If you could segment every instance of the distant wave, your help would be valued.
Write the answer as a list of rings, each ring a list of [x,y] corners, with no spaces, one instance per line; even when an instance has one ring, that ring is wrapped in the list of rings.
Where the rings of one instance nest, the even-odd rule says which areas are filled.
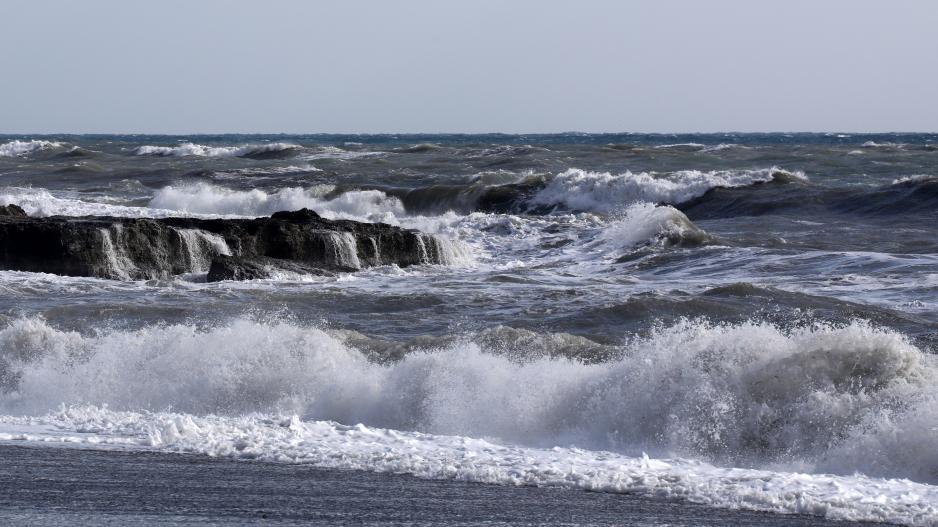
[[[0,203],[17,203],[33,215],[81,215],[243,217],[267,216],[280,210],[314,209],[327,218],[412,225],[414,216],[440,216],[451,210],[463,215],[478,212],[536,215],[590,212],[613,218],[635,212],[634,204],[670,205],[693,219],[759,215],[819,207],[842,213],[888,214],[928,212],[938,206],[938,178],[928,175],[909,176],[880,187],[827,188],[807,185],[804,174],[774,168],[733,171],[683,171],[661,174],[628,172],[616,174],[571,169],[556,175],[500,172],[483,173],[469,183],[431,186],[412,189],[387,187],[341,188],[334,185],[292,186],[279,188],[241,190],[204,182],[168,185],[155,191],[146,207],[99,200],[76,193],[51,192],[40,188],[12,187],[0,188]],[[94,171],[94,165],[61,168],[73,172]]]
[[[636,202],[678,205],[703,195],[712,189],[746,187],[770,182],[783,183],[808,181],[803,173],[773,167],[764,169],[747,170],[701,171],[687,170],[670,173],[628,172],[617,174],[570,169],[558,174],[548,174],[493,172],[480,174],[472,182],[461,184],[443,184],[409,189],[378,187],[383,191],[400,199],[409,213],[440,213],[450,210],[466,213],[474,211],[505,213],[545,214],[555,212],[590,212],[608,214],[623,210]]]
[[[917,175],[905,176],[897,178],[892,181],[892,186],[905,187],[914,186],[923,183],[938,182],[938,176],[926,174],[915,174]]]
[[[650,147],[656,150],[663,150],[677,152],[701,152],[706,153],[713,152],[717,152],[725,150],[738,149],[746,150],[751,149],[751,147],[735,143],[722,143],[714,145],[707,145],[699,143],[676,143],[672,144],[661,144]],[[630,150],[635,148],[635,145],[609,145],[614,148]]]
[[[422,143],[404,147],[400,147],[389,150],[394,153],[425,153],[430,152],[441,149],[441,146],[431,143]]]
[[[672,144],[662,144],[653,146],[654,149],[662,149],[686,151],[698,151],[706,147],[706,145],[699,143],[676,143]]]
[[[347,160],[368,157],[378,157],[386,155],[387,152],[376,150],[348,150],[334,146],[327,145],[314,148],[311,153],[304,154],[302,158],[308,160],[333,159],[340,160]],[[355,147],[360,145],[351,145]]]
[[[177,146],[154,146],[146,145],[135,148],[133,154],[143,156],[168,156],[183,157],[187,156],[208,157],[244,157],[253,158],[284,157],[300,149],[299,145],[286,143],[252,144],[237,146],[221,146],[217,147],[201,145],[192,143],[184,143]]]
[[[7,143],[0,144],[0,157],[12,157],[26,155],[41,150],[51,148],[56,148],[62,146],[61,143],[43,140],[33,140],[25,141],[15,140]]]
[[[554,212],[588,212],[611,214],[624,211],[633,204],[640,202],[677,205],[703,195],[712,189],[743,187],[770,182],[806,182],[805,174],[772,167],[764,169],[729,171],[682,171],[671,173],[631,173],[612,174],[571,169],[556,175],[497,171],[480,173],[470,182],[458,184],[441,184],[415,188],[375,187],[340,191],[336,187],[308,189],[293,186],[270,193],[261,190],[235,191],[205,184],[168,187],[157,192],[150,206],[210,214],[264,214],[293,207],[323,208],[360,218],[371,218],[375,221],[386,221],[381,215],[440,214],[450,211],[467,214],[475,211],[505,213],[544,214]],[[350,206],[337,209],[324,201],[334,204],[348,201]]]
[[[66,151],[59,154],[58,153],[58,157],[65,159],[78,159],[90,157],[94,156],[96,152],[92,150],[82,148],[77,146],[73,146],[73,147]]]
[[[702,149],[702,152],[717,152],[727,150],[737,149],[744,150],[748,150],[752,147],[734,143],[721,143],[716,145],[708,146]]]
[[[930,175],[915,175],[895,179],[892,184],[865,191],[862,196],[846,196],[836,202],[835,206],[838,210],[856,213],[885,215],[892,214],[908,214],[920,212],[933,213],[938,210],[938,177]]]
[[[890,184],[876,186],[834,187],[807,186],[801,185],[764,188],[757,189],[753,187],[720,187],[710,190],[698,197],[679,204],[679,208],[695,219],[707,219],[738,216],[753,216],[800,211],[822,211],[877,216],[932,213],[938,209],[938,177],[930,175],[914,175],[897,178]]]
[[[661,175],[646,172],[613,174],[571,169],[550,179],[544,188],[539,190],[530,201],[531,205],[560,206],[570,210],[609,213],[635,202],[645,202],[667,204],[679,204],[701,196],[712,189],[742,187],[774,181],[805,180],[804,173],[785,171],[776,167],[766,169],[704,172],[693,170],[687,170]]]
[[[389,222],[393,221],[396,216],[402,216],[406,213],[400,200],[377,190],[348,191],[335,195],[330,194],[336,189],[333,185],[323,185],[306,188],[298,187],[289,187],[269,192],[258,189],[248,190],[234,190],[206,183],[199,183],[191,185],[166,186],[157,191],[149,204],[151,208],[172,210],[187,213],[218,215],[231,215],[251,217],[266,216],[278,211],[308,208],[315,210],[324,217]]]
[[[903,143],[887,142],[880,143],[873,141],[867,141],[862,144],[862,148],[873,149],[898,150],[904,149],[907,145]]]

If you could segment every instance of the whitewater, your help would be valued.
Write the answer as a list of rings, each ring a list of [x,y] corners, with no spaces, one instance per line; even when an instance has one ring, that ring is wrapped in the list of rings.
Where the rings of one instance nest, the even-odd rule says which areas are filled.
[[[157,280],[108,280],[0,270],[0,440],[3,444],[184,454],[513,486],[542,486],[683,500],[715,507],[911,525],[938,525],[938,309],[937,174],[932,170],[937,137],[917,135],[560,135],[542,136],[10,137],[0,139],[0,205],[17,204],[33,217],[68,216],[251,218],[308,207],[326,218],[383,223],[421,231],[445,252],[444,265],[364,266],[354,253],[343,255],[351,272],[316,275],[283,272],[259,281],[205,283],[210,258],[231,249],[202,231],[184,232],[191,273]]]

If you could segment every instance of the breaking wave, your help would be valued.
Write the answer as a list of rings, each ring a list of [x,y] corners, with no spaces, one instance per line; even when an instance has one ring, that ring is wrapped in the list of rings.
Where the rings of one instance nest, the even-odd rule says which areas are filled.
[[[0,157],[12,157],[26,155],[44,149],[61,147],[61,143],[43,140],[32,140],[26,141],[14,140],[0,145]]]
[[[441,213],[450,210],[465,213],[476,211],[504,213],[546,214],[558,212],[588,212],[604,214],[615,213],[637,202],[677,205],[698,198],[715,189],[749,187],[771,182],[780,183],[803,182],[807,180],[802,172],[792,172],[773,167],[765,169],[733,171],[713,171],[707,172],[688,170],[669,173],[631,172],[616,174],[570,169],[555,175],[526,172],[487,172],[478,174],[472,181],[464,184],[441,184],[410,189],[380,188],[384,192],[399,198],[409,213]]]
[[[76,193],[52,193],[48,189],[28,187],[0,187],[0,205],[16,204],[20,206],[31,216],[37,217],[56,216],[114,216],[126,218],[159,218],[189,216],[194,216],[183,211],[124,205],[83,199]],[[206,214],[200,216],[211,217],[219,217],[219,214]]]
[[[681,211],[669,206],[656,206],[650,203],[636,203],[627,208],[622,216],[614,219],[606,225],[591,245],[601,245],[616,250],[651,243],[666,247],[693,246],[702,245],[711,241],[711,237],[687,218]]]
[[[15,204],[21,206],[30,216],[41,217],[61,215],[66,216],[86,216],[153,217],[181,216],[182,214],[175,211],[152,209],[144,207],[122,205],[84,200],[74,195],[55,195],[47,189],[27,187],[2,187],[0,191],[0,205]]]
[[[282,321],[263,322],[241,319],[207,330],[191,325],[155,326],[136,331],[102,330],[91,336],[58,330],[39,319],[18,319],[0,331],[0,408],[9,413],[52,411],[62,403],[105,405],[116,410],[172,410],[194,414],[294,413],[308,419],[435,433],[494,438],[533,447],[564,445],[617,451],[629,455],[682,456],[733,465],[908,478],[928,482],[938,481],[938,447],[933,429],[938,425],[938,372],[934,359],[914,346],[903,335],[856,322],[843,326],[818,325],[786,330],[764,323],[717,325],[701,321],[685,321],[624,343],[620,359],[593,365],[531,353],[531,360],[490,352],[469,336],[442,348],[408,354],[401,360],[379,365],[342,339],[319,329]]]
[[[210,157],[233,157],[266,158],[288,157],[300,149],[299,145],[286,143],[252,144],[231,147],[225,146],[214,147],[191,143],[184,143],[177,146],[156,146],[146,145],[135,148],[133,152],[135,155],[166,156],[182,157],[187,156]]]
[[[576,169],[571,169],[554,177],[534,195],[531,204],[545,206],[558,206],[570,210],[606,213],[612,212],[630,204],[640,201],[663,204],[679,204],[700,197],[712,189],[742,187],[774,181],[805,180],[805,175],[799,172],[789,172],[774,167],[766,169],[738,171],[718,171],[706,172],[687,170],[661,175],[646,172],[638,173],[627,172],[619,174],[592,172]]]
[[[245,216],[249,217],[268,216],[278,211],[308,208],[314,210],[324,217],[332,219],[352,219],[366,221],[396,222],[395,218],[405,214],[401,200],[376,190],[347,191],[337,195],[330,194],[336,189],[333,185],[321,185],[308,188],[289,187],[269,192],[260,189],[244,190],[235,190],[205,183],[198,183],[193,185],[167,186],[157,191],[149,204],[152,208],[199,214]]]

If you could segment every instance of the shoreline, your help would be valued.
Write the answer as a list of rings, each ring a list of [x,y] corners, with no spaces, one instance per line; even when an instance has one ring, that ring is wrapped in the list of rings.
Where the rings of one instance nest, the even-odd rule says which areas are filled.
[[[194,524],[235,525],[262,523],[318,525],[359,524],[402,525],[649,525],[696,526],[861,525],[809,516],[776,514],[715,508],[674,500],[553,488],[504,486],[443,480],[425,480],[406,475],[323,469],[302,465],[221,459],[187,454],[82,449],[0,444],[0,461],[6,469],[0,473],[0,521],[7,524],[53,525],[88,524],[104,525],[153,524],[186,525]]]

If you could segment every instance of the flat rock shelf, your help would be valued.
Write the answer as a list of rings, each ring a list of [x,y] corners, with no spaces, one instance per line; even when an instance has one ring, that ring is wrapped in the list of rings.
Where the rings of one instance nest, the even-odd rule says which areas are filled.
[[[276,270],[312,274],[353,271],[372,266],[393,264],[403,267],[419,264],[447,264],[446,240],[414,230],[384,224],[325,219],[309,209],[278,212],[269,217],[248,219],[154,218],[132,218],[101,216],[32,218],[15,204],[0,208],[0,269],[127,280],[156,279],[187,273],[207,272],[207,281],[265,278]]]

